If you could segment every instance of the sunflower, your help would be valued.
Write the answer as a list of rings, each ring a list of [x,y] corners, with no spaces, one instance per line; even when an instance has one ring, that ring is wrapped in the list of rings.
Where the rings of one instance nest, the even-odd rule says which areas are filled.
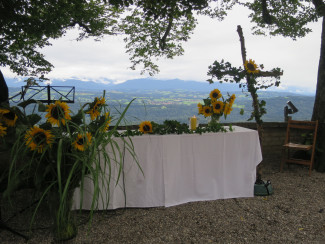
[[[212,103],[213,108],[213,112],[217,114],[221,114],[224,106],[224,103],[221,101],[216,101]]]
[[[234,101],[236,98],[235,94],[232,94],[232,95],[229,100],[229,104],[232,106],[234,102]]]
[[[232,108],[231,104],[227,103],[226,102],[224,109],[224,113],[225,115],[229,115],[231,113],[232,109]]]
[[[219,99],[222,95],[219,89],[215,89],[211,91],[209,95],[209,97],[212,99],[210,100],[215,100]]]
[[[98,107],[99,106],[95,105],[86,113],[89,114],[90,114],[91,120],[95,120],[100,114],[99,109],[98,111]]]
[[[48,107],[45,111],[49,113],[44,116],[49,119],[47,121],[54,125],[60,126],[61,122],[64,126],[66,120],[71,120],[69,107],[66,102],[56,101],[55,104],[51,104],[46,106]]]
[[[84,151],[91,143],[92,138],[91,133],[87,132],[86,134],[87,135],[78,133],[76,140],[72,143],[73,147],[78,150],[80,151]]]
[[[209,106],[203,106],[203,115],[206,117],[208,117],[212,115],[212,112],[213,108]]]
[[[51,145],[53,142],[53,137],[54,137],[49,130],[45,130],[40,128],[36,126],[33,126],[31,129],[26,132],[25,137],[25,142],[26,144],[32,151],[37,150],[38,153],[42,153],[44,148],[48,145],[51,147]]]
[[[250,59],[249,61],[246,60],[244,65],[247,72],[250,73],[254,74],[259,73],[259,71],[256,64],[254,60]]]
[[[105,114],[105,123],[103,131],[108,131],[109,130],[109,126],[111,122],[111,120],[110,113],[108,112],[106,113]]]
[[[152,133],[152,125],[150,121],[146,121],[142,122],[139,126],[139,131],[141,131],[141,132],[146,134],[147,133]]]
[[[198,113],[201,114],[203,114],[203,105],[200,103],[197,104],[198,109]]]
[[[0,137],[3,137],[8,133],[6,132],[7,128],[3,126],[2,127],[2,123],[0,123]]]
[[[101,106],[105,104],[105,98],[100,98],[96,97],[94,101],[91,105],[91,107],[89,111],[85,113],[87,113],[90,114],[91,118],[91,120],[95,120],[100,114],[100,110],[99,110]]]
[[[6,125],[10,127],[14,127],[18,118],[18,116],[13,112],[7,109],[1,109],[0,107],[0,118]]]

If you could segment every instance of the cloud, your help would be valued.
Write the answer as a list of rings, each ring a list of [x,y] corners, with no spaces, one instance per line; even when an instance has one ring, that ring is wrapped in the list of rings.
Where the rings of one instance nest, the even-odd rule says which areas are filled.
[[[295,41],[281,37],[269,37],[253,36],[250,32],[251,25],[248,19],[248,10],[241,8],[235,8],[223,22],[208,17],[200,16],[198,25],[190,40],[183,45],[185,51],[185,55],[171,59],[162,59],[157,62],[161,72],[155,77],[159,79],[178,79],[204,81],[209,78],[207,74],[208,68],[214,61],[224,59],[236,66],[242,65],[242,61],[239,38],[236,30],[238,23],[242,26],[245,38],[247,53],[247,57],[255,60],[257,64],[264,64],[266,70],[277,67],[284,69],[284,74],[281,80],[287,85],[306,87],[316,87],[317,74],[320,46],[321,23],[315,23],[311,25],[314,32],[301,39]],[[96,81],[111,80],[117,82],[122,82],[129,79],[134,79],[142,77],[139,70],[134,71],[128,68],[131,64],[125,50],[122,36],[107,37],[98,42],[90,38],[79,42],[75,41],[77,34],[76,29],[68,32],[65,37],[52,41],[53,46],[43,49],[46,58],[56,67],[48,76],[52,79],[67,79],[72,77]],[[5,76],[14,77],[8,70],[4,69]]]

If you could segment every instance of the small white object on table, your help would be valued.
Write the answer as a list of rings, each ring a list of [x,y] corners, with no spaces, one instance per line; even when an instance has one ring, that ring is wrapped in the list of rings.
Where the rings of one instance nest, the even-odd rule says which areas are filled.
[[[124,162],[124,180],[122,175],[117,185],[118,168],[112,165],[112,180],[109,191],[109,203],[104,195],[108,192],[103,186],[104,197],[98,200],[97,210],[129,207],[154,207],[163,206],[168,207],[189,202],[254,196],[254,185],[256,177],[256,166],[263,160],[257,131],[233,125],[233,132],[206,133],[202,134],[160,135],[145,135],[132,137],[135,152],[144,175],[141,171],[131,155],[126,151]],[[90,209],[92,197],[92,182],[85,182],[83,201],[82,209]],[[80,196],[80,191],[76,190],[74,198],[74,208],[79,210]],[[124,146],[121,141],[120,147]]]

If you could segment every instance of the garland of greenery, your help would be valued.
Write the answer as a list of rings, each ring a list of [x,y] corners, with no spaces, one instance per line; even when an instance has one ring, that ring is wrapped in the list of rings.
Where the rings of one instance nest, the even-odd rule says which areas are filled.
[[[181,123],[175,120],[165,120],[162,125],[154,122],[151,122],[152,126],[152,133],[147,133],[150,134],[162,135],[173,134],[199,134],[212,132],[216,133],[217,132],[222,132],[233,131],[232,125],[230,124],[228,129],[226,128],[221,124],[220,123],[211,125],[204,127],[198,127],[194,130],[189,129],[189,125],[185,123]],[[137,129],[130,129],[127,126],[123,132],[117,131],[114,132],[114,136],[118,137],[135,136],[140,136],[144,134],[145,133],[143,133]]]

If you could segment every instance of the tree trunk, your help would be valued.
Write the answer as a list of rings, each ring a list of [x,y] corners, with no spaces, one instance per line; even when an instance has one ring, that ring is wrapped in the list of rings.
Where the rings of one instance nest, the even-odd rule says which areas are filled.
[[[325,113],[325,57],[325,17],[323,17],[322,25],[321,44],[320,57],[319,62],[317,82],[316,93],[314,107],[313,111],[312,120],[318,120],[319,122],[318,132],[317,139],[316,156],[315,161],[315,168],[319,171],[325,171]]]
[[[0,69],[0,105],[3,102],[8,102],[9,97],[9,93],[8,88],[3,75]]]

